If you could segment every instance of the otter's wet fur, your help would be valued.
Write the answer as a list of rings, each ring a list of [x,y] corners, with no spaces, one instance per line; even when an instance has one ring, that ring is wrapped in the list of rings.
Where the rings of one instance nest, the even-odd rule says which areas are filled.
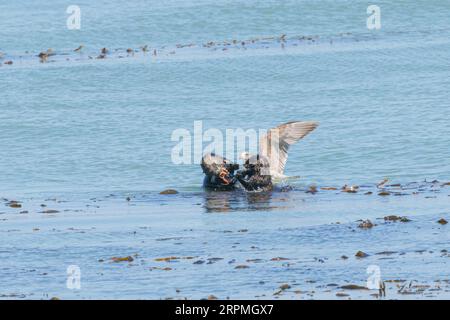
[[[244,170],[237,172],[236,177],[242,186],[248,191],[260,192],[273,191],[273,186],[272,179],[270,173],[270,167],[269,162],[266,157],[261,156],[257,155],[251,157],[247,159],[244,165]]]
[[[227,159],[223,157],[211,153],[203,156],[201,164],[202,169],[205,176],[203,183],[204,188],[211,190],[224,191],[228,191],[236,189],[238,187],[236,183],[237,181],[236,177],[234,176],[234,172],[239,169],[239,165],[234,163]]]

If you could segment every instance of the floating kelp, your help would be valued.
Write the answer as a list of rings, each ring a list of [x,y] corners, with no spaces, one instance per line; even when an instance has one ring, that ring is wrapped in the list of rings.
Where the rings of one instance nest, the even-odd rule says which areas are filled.
[[[130,262],[134,261],[134,258],[131,256],[127,256],[123,257],[113,257],[110,259],[114,262]]]
[[[389,216],[385,216],[383,219],[386,221],[390,221],[394,222],[398,221],[403,222],[410,222],[411,220],[406,217],[402,216],[391,215]]]
[[[100,49],[82,44],[75,48],[58,50],[48,49],[37,54],[29,53],[33,50],[28,50],[24,52],[9,54],[3,52],[1,58],[10,58],[4,63],[11,66],[14,61],[18,61],[20,65],[31,64],[35,62],[48,63],[74,63],[92,60],[106,60],[121,59],[125,58],[134,59],[152,60],[157,59],[161,60],[165,59],[169,59],[175,55],[180,56],[181,59],[190,59],[214,57],[218,54],[229,55],[232,51],[241,55],[242,52],[260,54],[261,51],[274,50],[310,50],[311,45],[320,46],[324,48],[331,47],[333,44],[375,40],[378,39],[376,35],[369,35],[365,34],[357,35],[353,35],[349,33],[341,33],[320,37],[316,35],[294,35],[290,36],[283,34],[277,36],[261,37],[256,37],[248,39],[236,39],[221,41],[209,41],[205,43],[180,43],[163,45],[158,47],[152,47],[148,45],[144,45],[137,48],[129,47],[125,48],[110,48],[104,47]],[[152,51],[152,55],[147,55],[148,51]],[[32,59],[37,56],[38,60]]]

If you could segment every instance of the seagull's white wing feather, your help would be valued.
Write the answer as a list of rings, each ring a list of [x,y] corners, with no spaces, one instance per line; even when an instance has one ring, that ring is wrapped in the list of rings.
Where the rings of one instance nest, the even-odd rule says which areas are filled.
[[[285,175],[283,175],[288,156],[288,152],[290,145],[294,144],[316,128],[319,124],[318,122],[310,121],[293,121],[281,125],[275,128],[268,130],[267,134],[261,137],[260,140],[259,153],[269,159],[271,175],[281,177]]]

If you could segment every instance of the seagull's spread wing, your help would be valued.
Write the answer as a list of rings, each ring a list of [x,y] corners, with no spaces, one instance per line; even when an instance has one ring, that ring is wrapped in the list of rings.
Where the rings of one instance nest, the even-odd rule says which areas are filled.
[[[296,121],[283,124],[275,128],[268,130],[267,134],[260,138],[259,153],[269,159],[271,175],[278,177],[282,177],[283,175],[288,155],[289,146],[301,139],[316,128],[319,124],[318,122],[310,121]]]

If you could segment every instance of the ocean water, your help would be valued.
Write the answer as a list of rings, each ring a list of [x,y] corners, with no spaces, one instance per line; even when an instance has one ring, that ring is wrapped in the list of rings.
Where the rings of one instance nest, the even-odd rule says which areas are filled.
[[[176,285],[183,286],[182,293],[193,299],[211,295],[254,298],[275,288],[285,277],[303,283],[309,279],[323,283],[364,280],[366,261],[343,267],[339,261],[323,269],[322,257],[340,257],[333,245],[338,242],[349,257],[358,249],[355,242],[383,252],[397,240],[397,251],[445,249],[448,235],[438,230],[433,239],[417,230],[434,230],[437,219],[448,214],[448,189],[440,183],[450,180],[450,61],[449,1],[376,1],[381,9],[381,30],[368,30],[366,25],[368,1],[152,1],[76,1],[81,10],[81,30],[66,29],[68,1],[57,0],[40,3],[33,1],[0,1],[0,99],[0,197],[22,201],[22,209],[0,208],[2,278],[0,295],[43,299],[49,295],[80,298],[163,298],[171,295]],[[204,129],[266,129],[291,120],[319,120],[319,128],[291,148],[285,174],[302,178],[292,181],[295,191],[252,199],[245,195],[210,195],[201,189],[202,173],[198,164],[176,165],[171,161],[172,131],[183,128],[193,131],[194,121],[202,120]],[[390,234],[382,240],[391,225],[382,226],[369,241],[359,229],[356,236],[330,223],[354,224],[355,220],[384,217],[387,213],[417,217],[405,230],[407,235]],[[439,257],[429,258],[433,267],[424,275],[413,272],[424,265],[413,256],[387,267],[389,276],[428,281],[448,278],[448,264]],[[286,271],[284,266],[257,265],[267,279],[262,289],[252,277],[253,269],[235,271],[227,262],[253,256],[252,246],[263,248],[258,257],[267,262],[274,256],[290,256],[303,266]],[[155,258],[170,255],[225,258],[202,278],[192,266],[148,273]],[[65,271],[68,264],[79,264],[90,280],[83,291],[65,289]],[[317,195],[305,193],[311,185],[340,187],[345,184],[366,185],[372,196],[342,194],[338,191],[319,191]],[[136,268],[103,267],[97,260],[138,253],[141,258]],[[406,197],[378,197],[375,184],[387,177],[401,188]],[[41,64],[37,54],[50,48],[57,54]],[[171,187],[181,193],[167,197],[157,193]],[[110,49],[106,59],[96,59],[103,47]],[[41,204],[61,212],[47,215]],[[126,290],[122,284],[131,278],[134,282]],[[152,283],[147,277],[160,272]],[[82,53],[72,52],[83,43]],[[110,271],[104,280],[99,280],[99,275]],[[148,44],[147,54],[138,48]],[[344,270],[353,270],[349,280]],[[137,51],[126,55],[127,47]],[[287,238],[280,235],[288,227]],[[176,238],[167,242],[158,238]]]

